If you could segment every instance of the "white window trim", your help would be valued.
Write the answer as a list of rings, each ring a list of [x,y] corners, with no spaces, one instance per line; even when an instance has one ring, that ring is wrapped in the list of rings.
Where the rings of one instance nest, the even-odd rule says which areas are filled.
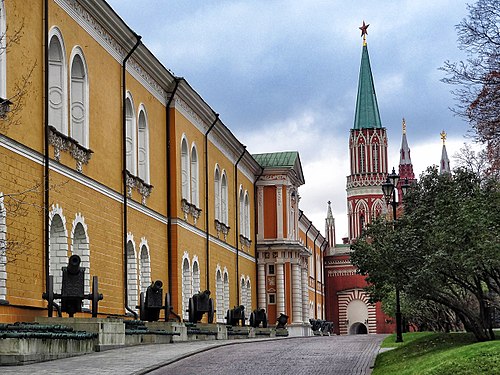
[[[89,131],[89,87],[88,70],[86,61],[82,50],[79,46],[75,46],[71,52],[69,69],[70,95],[69,93],[70,102],[69,109],[70,113],[69,120],[70,125],[69,128],[71,138],[76,139],[73,135],[72,108],[72,70],[74,58],[78,55],[82,61],[84,72],[84,102],[85,120],[83,125],[84,127],[84,143],[82,144],[80,143],[83,147],[89,149],[89,138],[90,140]]]

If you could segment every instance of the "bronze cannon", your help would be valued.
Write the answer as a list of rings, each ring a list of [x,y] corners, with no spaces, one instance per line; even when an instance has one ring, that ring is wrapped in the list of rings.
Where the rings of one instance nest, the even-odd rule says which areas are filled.
[[[63,311],[68,313],[69,317],[73,317],[75,313],[82,312],[82,304],[83,300],[92,300],[92,317],[97,317],[98,311],[98,302],[103,299],[103,295],[98,292],[98,280],[97,276],[93,276],[92,281],[92,290],[90,294],[84,294],[85,274],[85,267],[80,267],[81,260],[79,256],[75,254],[68,259],[68,266],[62,268],[63,275],[61,293],[54,293],[53,288],[53,276],[49,275],[47,291],[42,294],[42,298],[48,301],[48,316],[52,317],[54,308],[58,309],[58,315],[61,316]],[[59,307],[54,299],[61,299],[61,306]]]
[[[257,328],[262,323],[262,328],[267,328],[268,321],[267,316],[265,309],[255,309],[250,315],[249,323],[251,327]]]
[[[240,306],[236,306],[232,309],[227,310],[226,317],[226,323],[229,325],[234,326],[238,325],[238,322],[241,321],[241,326],[245,326],[245,314],[244,309],[246,308],[242,305],[238,305]]]
[[[276,328],[278,329],[283,328],[281,329],[285,328],[286,325],[288,320],[288,316],[282,313],[280,313],[280,315],[277,320],[277,324]]]
[[[194,294],[189,300],[188,311],[189,322],[196,323],[200,321],[205,313],[208,313],[208,323],[213,323],[214,316],[214,312],[213,301],[210,297],[211,292],[208,290]]]
[[[168,293],[165,294],[165,305],[163,305],[163,284],[161,280],[156,280],[148,287],[145,293],[143,292],[140,293],[140,299],[138,308],[140,313],[140,319],[144,321],[158,321],[161,309],[165,311],[165,321],[167,321],[171,310],[170,297]]]

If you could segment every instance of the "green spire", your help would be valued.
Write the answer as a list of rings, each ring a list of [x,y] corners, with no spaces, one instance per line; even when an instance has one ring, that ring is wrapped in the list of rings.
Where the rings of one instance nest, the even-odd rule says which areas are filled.
[[[373,80],[367,46],[363,42],[363,47],[359,79],[355,114],[354,129],[371,128],[382,128],[380,117]]]

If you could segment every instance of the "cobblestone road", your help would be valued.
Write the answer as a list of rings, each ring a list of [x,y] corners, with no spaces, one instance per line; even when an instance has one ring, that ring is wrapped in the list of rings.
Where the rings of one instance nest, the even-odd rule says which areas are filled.
[[[314,337],[262,342],[250,342],[216,348],[195,355],[166,366],[150,373],[156,375],[169,374],[178,375],[207,374],[205,375],[286,374],[298,375],[305,374],[333,374],[337,375],[350,374],[371,374],[370,367],[373,363],[378,352],[380,343],[385,336],[381,335],[353,335],[349,336]]]

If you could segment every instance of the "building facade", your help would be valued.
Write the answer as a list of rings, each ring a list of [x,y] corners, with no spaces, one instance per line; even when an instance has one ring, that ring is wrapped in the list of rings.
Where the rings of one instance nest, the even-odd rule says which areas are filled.
[[[316,295],[312,299],[309,285],[319,273],[303,275],[310,256],[308,246],[321,257],[320,241],[302,243],[298,188],[305,180],[287,175],[281,180],[272,180],[283,201],[257,206],[261,195],[270,196],[266,178],[274,173],[257,157],[252,156],[212,109],[185,79],[172,75],[104,0],[70,0],[2,1],[0,5],[0,26],[3,31],[0,55],[0,96],[12,102],[11,111],[0,120],[0,322],[29,321],[48,312],[41,294],[47,290],[49,277],[53,277],[55,293],[61,290],[62,269],[71,254],[79,254],[86,269],[85,290],[89,293],[92,276],[98,276],[99,290],[104,296],[98,307],[101,316],[136,317],[140,294],[155,280],[162,281],[176,313],[186,320],[189,296],[199,291],[210,290],[215,304],[216,322],[225,322],[226,310],[236,305],[244,305],[248,311],[261,306],[266,306],[274,320],[278,312],[286,313],[295,322],[303,322],[308,315],[298,317],[306,303],[298,304],[297,287],[304,301],[319,303],[323,287],[315,284]],[[270,216],[277,219],[273,234],[277,240],[294,242],[292,248],[282,247],[275,270],[290,260],[294,265],[282,268],[285,285],[276,295],[274,313],[260,276],[261,242],[268,238]],[[85,302],[82,317],[90,316],[89,303]],[[302,173],[297,153],[298,164],[291,169]],[[274,204],[275,212],[269,212],[269,204]]]

